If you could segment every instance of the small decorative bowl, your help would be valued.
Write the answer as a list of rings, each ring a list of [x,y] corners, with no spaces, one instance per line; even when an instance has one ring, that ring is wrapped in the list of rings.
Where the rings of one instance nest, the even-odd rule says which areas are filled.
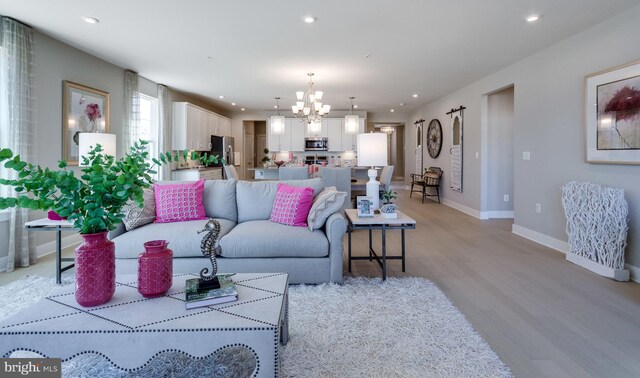
[[[276,161],[274,162],[277,167],[280,168],[284,163],[284,161]]]

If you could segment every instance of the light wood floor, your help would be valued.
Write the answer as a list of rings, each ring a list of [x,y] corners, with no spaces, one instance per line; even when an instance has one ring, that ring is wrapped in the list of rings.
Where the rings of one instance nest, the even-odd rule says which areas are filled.
[[[409,200],[407,191],[398,191],[401,195],[397,202],[401,210],[417,220],[417,229],[407,231],[407,272],[402,274],[400,260],[388,263],[388,272],[392,277],[419,276],[435,282],[518,377],[640,377],[640,285],[634,282],[622,283],[603,278],[565,261],[564,255],[511,233],[512,220],[479,220],[430,200],[420,203],[419,195]],[[353,261],[352,275],[381,276],[377,263],[366,261]],[[357,254],[366,256],[367,230],[354,232],[354,242],[360,245]],[[387,233],[387,246],[399,253],[400,231]],[[379,247],[379,234],[373,243]]]
[[[563,254],[512,234],[510,220],[479,220],[429,200],[422,204],[418,198],[409,199],[408,192],[399,190],[399,208],[417,220],[417,229],[407,231],[407,272],[402,274],[399,260],[389,262],[389,276],[420,276],[434,281],[461,311],[504,362],[520,377],[640,377],[640,285],[636,283],[621,283],[603,278],[565,261]],[[48,255],[30,268],[0,274],[0,286],[27,274],[53,275],[54,265],[53,255]],[[380,270],[376,262],[354,261],[352,275],[380,277]],[[354,235],[354,254],[366,254],[366,231],[356,231]],[[387,233],[390,252],[399,251],[400,236],[398,231]],[[380,242],[376,232],[373,243]],[[74,274],[71,269],[65,276]]]

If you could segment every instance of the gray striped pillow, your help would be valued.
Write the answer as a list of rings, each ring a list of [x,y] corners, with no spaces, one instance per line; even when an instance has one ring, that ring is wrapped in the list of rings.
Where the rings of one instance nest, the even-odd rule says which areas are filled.
[[[337,191],[336,187],[326,187],[315,199],[311,207],[307,220],[308,227],[310,231],[321,228],[323,226],[330,215],[341,209],[347,194],[346,192]]]

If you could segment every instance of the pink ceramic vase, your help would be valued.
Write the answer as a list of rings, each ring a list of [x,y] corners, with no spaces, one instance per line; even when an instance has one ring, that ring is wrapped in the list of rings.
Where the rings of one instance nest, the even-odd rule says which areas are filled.
[[[173,263],[173,251],[167,248],[168,244],[167,240],[152,240],[144,243],[145,252],[139,254],[138,261],[138,291],[145,297],[154,297],[162,295],[166,293],[172,285]]]
[[[115,247],[113,242],[107,239],[107,232],[103,232],[92,234],[82,234],[83,243],[75,249],[76,292],[75,293],[76,300],[80,305],[85,307],[96,306],[107,302],[111,299],[115,292]]]

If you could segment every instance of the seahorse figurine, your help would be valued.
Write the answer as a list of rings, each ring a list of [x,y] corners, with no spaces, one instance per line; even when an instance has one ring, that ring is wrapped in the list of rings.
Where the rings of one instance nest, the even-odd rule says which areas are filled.
[[[201,242],[201,251],[204,256],[209,258],[212,265],[212,271],[209,276],[209,269],[205,267],[201,270],[200,275],[201,280],[205,281],[209,281],[215,278],[217,274],[217,265],[216,256],[220,255],[221,249],[219,242],[219,237],[221,229],[220,223],[214,219],[210,219],[206,224],[203,230],[198,231],[198,233],[207,232],[207,233],[203,238]]]

